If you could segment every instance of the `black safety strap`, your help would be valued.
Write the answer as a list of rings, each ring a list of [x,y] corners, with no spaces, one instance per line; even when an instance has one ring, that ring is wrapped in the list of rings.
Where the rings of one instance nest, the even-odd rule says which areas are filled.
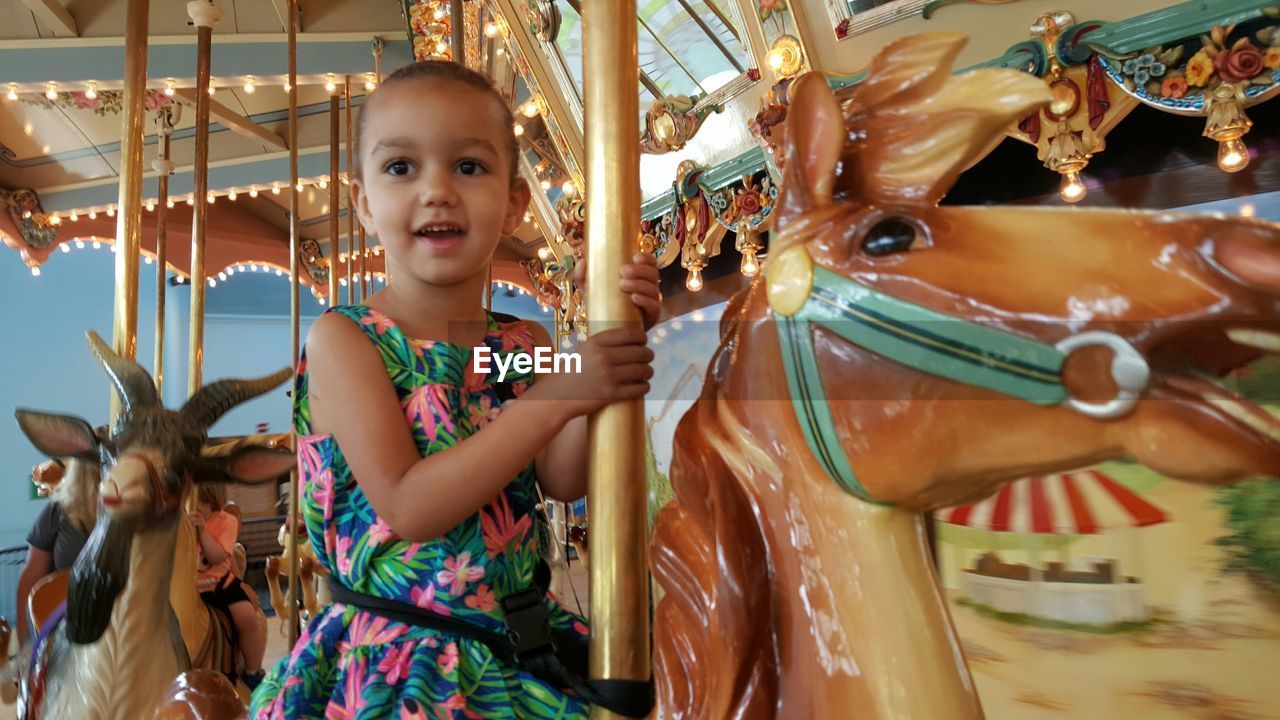
[[[551,629],[545,602],[551,571],[544,561],[536,567],[533,587],[501,598],[500,602],[507,631],[506,635],[482,629],[474,625],[406,603],[356,592],[347,587],[334,575],[329,576],[328,583],[333,600],[397,622],[438,631],[484,643],[494,655],[511,666],[518,667],[557,687],[569,690],[587,702],[627,717],[643,718],[648,716],[654,704],[654,688],[652,680],[586,680],[589,670],[587,641],[572,634]]]

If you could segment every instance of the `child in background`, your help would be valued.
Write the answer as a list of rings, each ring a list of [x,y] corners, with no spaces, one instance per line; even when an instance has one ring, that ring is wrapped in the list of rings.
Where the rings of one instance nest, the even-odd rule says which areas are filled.
[[[241,679],[250,690],[254,690],[264,677],[262,665],[266,642],[265,634],[257,619],[256,608],[246,593],[240,579],[232,569],[234,547],[239,533],[240,523],[236,516],[226,511],[226,489],[221,483],[199,483],[197,487],[197,505],[189,520],[197,531],[198,565],[197,585],[203,601],[210,606],[224,610],[232,617],[237,633],[237,641],[244,659],[244,672]]]

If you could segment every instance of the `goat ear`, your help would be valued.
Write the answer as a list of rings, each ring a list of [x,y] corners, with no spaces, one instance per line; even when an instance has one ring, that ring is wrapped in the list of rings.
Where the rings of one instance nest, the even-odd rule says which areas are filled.
[[[223,457],[205,457],[200,460],[193,478],[195,482],[224,482],[244,484],[257,484],[273,480],[293,468],[296,462],[294,453],[288,449],[276,449],[250,446],[238,449]]]
[[[21,430],[37,449],[48,457],[58,458],[82,457],[96,460],[98,456],[98,441],[93,429],[86,421],[74,416],[45,413],[31,410],[19,409],[14,414]]]

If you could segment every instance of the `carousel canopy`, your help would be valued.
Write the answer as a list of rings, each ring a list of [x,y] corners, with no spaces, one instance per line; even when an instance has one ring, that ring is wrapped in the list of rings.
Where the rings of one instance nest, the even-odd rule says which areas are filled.
[[[998,532],[1014,532],[1040,534],[1096,534],[1104,530],[1128,527],[1142,527],[1162,523],[1170,519],[1166,511],[1098,470],[1030,477],[1007,485],[986,500],[941,511],[936,518],[950,524]]]

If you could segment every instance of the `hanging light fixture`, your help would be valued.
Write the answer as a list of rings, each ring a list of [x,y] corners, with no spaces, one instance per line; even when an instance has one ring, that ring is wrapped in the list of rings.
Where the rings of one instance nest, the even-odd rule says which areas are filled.
[[[1207,120],[1203,135],[1219,142],[1218,163],[1220,168],[1227,172],[1238,172],[1248,166],[1250,159],[1248,149],[1242,138],[1252,128],[1252,121],[1246,116],[1243,105],[1244,93],[1244,84],[1228,83],[1220,83],[1205,100]]]

